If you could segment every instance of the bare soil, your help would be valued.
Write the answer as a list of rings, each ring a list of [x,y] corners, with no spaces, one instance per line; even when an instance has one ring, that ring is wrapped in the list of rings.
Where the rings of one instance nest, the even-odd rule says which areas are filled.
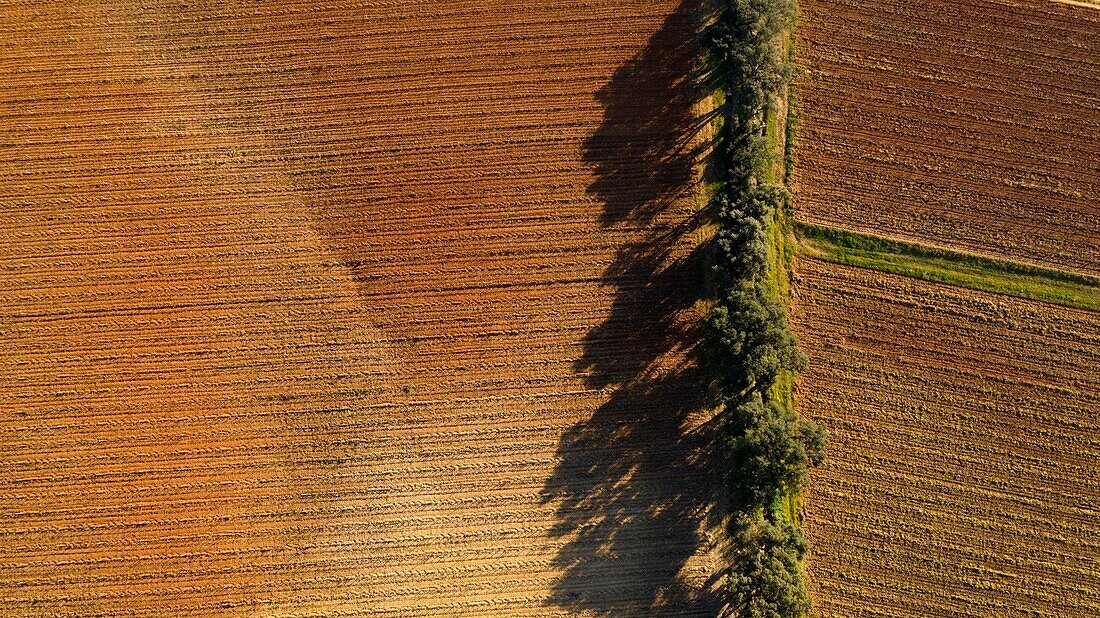
[[[0,614],[6,616],[715,615],[708,460],[710,414],[702,407],[693,304],[701,276],[696,255],[697,122],[690,83],[695,6],[676,2],[471,1],[172,3],[21,2],[4,9],[0,51],[0,361]]]
[[[1100,12],[1093,7],[1038,0],[957,0],[865,2],[858,0],[803,0],[798,33],[798,53],[804,69],[799,90],[802,119],[794,184],[799,220],[1094,275],[1100,274],[1100,136]]]
[[[826,464],[813,472],[805,502],[805,525],[811,548],[806,565],[819,617],[1034,616],[1086,616],[1100,613],[1100,459],[1100,322],[1093,313],[801,258],[796,261],[797,295],[792,324],[811,361],[796,390],[800,413],[823,425],[830,435]]]

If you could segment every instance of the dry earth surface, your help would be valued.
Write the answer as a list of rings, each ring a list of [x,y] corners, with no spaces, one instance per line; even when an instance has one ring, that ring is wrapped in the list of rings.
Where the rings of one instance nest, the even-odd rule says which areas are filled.
[[[1091,313],[799,258],[796,264],[794,327],[811,362],[798,387],[800,410],[830,431],[828,461],[813,476],[806,502],[809,577],[821,617],[988,616],[1083,616],[1100,614],[1100,512],[1094,503],[1100,489],[1100,320]],[[869,3],[856,0],[803,0],[799,32],[801,126],[793,187],[801,221],[1091,274],[1100,272],[1100,10],[1080,4],[1025,0],[981,0]]]
[[[830,437],[827,463],[812,474],[804,515],[811,549],[806,562],[818,616],[840,618],[956,616],[1090,616],[1100,614],[1100,418],[1100,320],[1092,313],[800,258],[796,265],[795,331],[811,360],[796,389],[801,413],[824,426]]]
[[[709,426],[694,361],[695,140],[688,37],[696,9],[673,1],[394,1],[326,3],[17,2],[0,4],[0,208],[4,212],[0,251],[0,616],[711,615],[715,614],[705,454]]]
[[[1091,274],[1100,274],[1100,70],[1100,11],[1095,7],[1038,0],[937,0],[927,1],[803,0],[798,33],[800,62],[805,69],[800,89],[802,121],[794,183],[800,220]]]

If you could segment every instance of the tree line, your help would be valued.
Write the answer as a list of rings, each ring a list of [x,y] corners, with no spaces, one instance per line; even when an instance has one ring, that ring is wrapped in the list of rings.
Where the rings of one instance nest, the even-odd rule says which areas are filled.
[[[713,74],[725,95],[717,153],[723,180],[709,207],[716,225],[714,270],[717,284],[716,306],[708,318],[707,341],[709,364],[722,400],[722,471],[735,512],[729,534],[735,551],[726,585],[731,606],[746,618],[797,618],[809,612],[810,604],[800,565],[807,548],[801,530],[784,514],[782,504],[804,485],[808,467],[821,463],[825,438],[822,429],[797,416],[776,382],[784,373],[801,371],[807,362],[791,332],[784,306],[767,284],[769,259],[768,231],[781,209],[789,206],[787,188],[775,181],[776,147],[767,134],[767,113],[784,91],[793,71],[783,44],[795,18],[796,0],[724,0],[718,19],[703,32],[703,44],[713,62]]]

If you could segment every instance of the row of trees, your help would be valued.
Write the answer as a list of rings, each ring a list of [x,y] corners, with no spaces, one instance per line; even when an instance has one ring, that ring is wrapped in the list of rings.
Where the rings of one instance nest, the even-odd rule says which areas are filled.
[[[766,131],[767,112],[782,93],[792,71],[783,48],[796,11],[795,0],[727,0],[717,21],[704,32],[704,42],[725,95],[719,155],[724,171],[723,185],[710,206],[717,224],[715,269],[719,292],[708,326],[711,363],[723,401],[724,439],[723,468],[737,515],[733,518],[731,536],[736,552],[727,583],[731,604],[741,615],[750,618],[797,618],[809,611],[809,600],[799,566],[807,548],[801,532],[784,513],[781,505],[804,484],[808,467],[821,463],[825,434],[813,424],[798,418],[776,384],[782,375],[803,369],[806,361],[790,331],[784,306],[766,284],[769,261],[768,230],[789,198],[785,188],[773,180],[777,153]]]

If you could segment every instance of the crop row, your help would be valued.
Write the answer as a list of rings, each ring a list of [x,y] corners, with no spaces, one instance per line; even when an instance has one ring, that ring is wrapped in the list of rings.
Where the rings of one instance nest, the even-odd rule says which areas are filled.
[[[797,388],[801,409],[830,432],[830,457],[814,476],[806,504],[809,574],[821,616],[967,616],[1090,615],[1100,611],[1100,581],[1095,565],[1100,516],[1093,497],[1100,491],[1100,423],[1093,412],[1100,406],[1100,329],[1092,313],[800,258],[794,325],[812,361]]]
[[[1096,138],[1100,126],[1100,12],[1094,8],[1042,0],[982,0],[866,3],[855,0],[806,0],[799,28],[803,75],[801,93],[803,116],[794,183],[799,219],[808,222],[1095,275],[1100,273],[1100,230],[1095,205],[1100,188],[1100,152]]]
[[[132,3],[14,3],[0,26],[0,118],[6,142],[0,152],[0,350],[0,451],[0,614],[7,616],[396,616],[637,614],[713,615],[711,540],[704,535],[711,491],[699,458],[707,423],[689,337],[671,339],[695,318],[691,306],[667,306],[691,285],[693,160],[682,137],[693,110],[669,75],[687,75],[692,8],[673,2],[560,2],[301,2],[140,7]],[[645,152],[668,163],[659,169],[639,162]]]

